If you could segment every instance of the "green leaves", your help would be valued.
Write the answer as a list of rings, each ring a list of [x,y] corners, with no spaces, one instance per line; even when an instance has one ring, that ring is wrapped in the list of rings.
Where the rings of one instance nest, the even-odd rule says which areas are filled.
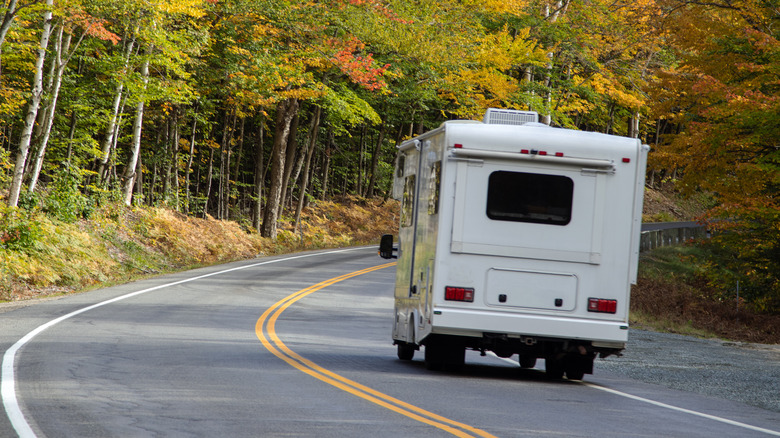
[[[321,105],[325,111],[328,121],[338,130],[337,134],[344,134],[348,133],[348,128],[354,127],[367,122],[375,125],[381,123],[381,119],[379,115],[367,102],[358,96],[356,92],[341,84],[337,84],[332,87],[327,87],[323,96]]]

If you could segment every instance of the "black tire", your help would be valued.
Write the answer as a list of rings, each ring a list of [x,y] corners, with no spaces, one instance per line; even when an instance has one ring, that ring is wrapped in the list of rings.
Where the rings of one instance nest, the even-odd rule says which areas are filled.
[[[584,378],[585,372],[584,368],[581,365],[579,360],[568,360],[565,366],[565,370],[566,376],[568,380],[581,380]]]
[[[574,355],[568,357],[565,362],[566,376],[568,380],[582,380],[585,374],[593,373],[593,365],[594,355]]]
[[[462,369],[465,364],[465,348],[461,345],[440,340],[431,340],[425,346],[425,363],[428,370],[440,370],[445,369],[455,371]]]
[[[424,357],[425,365],[428,370],[441,370],[444,364],[443,350],[441,345],[434,342],[430,342],[425,345]]]
[[[409,343],[399,342],[397,345],[397,355],[400,360],[410,361],[413,359],[416,349],[414,345]]]
[[[564,374],[564,364],[562,360],[549,356],[545,358],[545,371],[548,378],[555,380],[559,380],[563,378]]]
[[[534,368],[536,365],[537,360],[536,356],[520,354],[519,357],[518,361],[521,368],[527,369]]]
[[[465,354],[466,350],[465,347],[458,345],[450,345],[447,349],[445,364],[445,369],[452,371],[460,371],[464,368],[465,364]]]

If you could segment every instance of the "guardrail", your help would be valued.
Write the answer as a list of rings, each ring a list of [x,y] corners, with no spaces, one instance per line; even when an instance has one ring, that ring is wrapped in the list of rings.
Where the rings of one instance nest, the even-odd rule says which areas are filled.
[[[640,243],[640,252],[647,251],[658,247],[679,245],[691,239],[709,237],[706,227],[696,222],[666,222],[662,223],[650,223],[642,224]]]

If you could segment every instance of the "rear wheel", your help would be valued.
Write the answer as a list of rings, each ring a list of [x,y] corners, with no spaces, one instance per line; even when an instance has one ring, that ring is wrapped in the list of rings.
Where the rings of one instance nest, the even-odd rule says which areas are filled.
[[[456,343],[448,343],[440,339],[428,341],[425,346],[425,361],[426,367],[430,370],[440,370],[445,368],[451,370],[459,370],[465,365],[465,347],[461,346]]]
[[[565,367],[565,371],[567,379],[572,380],[582,380],[584,377],[585,371],[584,369],[577,360],[569,360]]]
[[[432,370],[440,370],[443,366],[443,354],[441,350],[441,346],[433,342],[429,342],[425,345],[424,358],[425,364],[427,369]]]
[[[537,360],[536,356],[532,355],[520,354],[518,359],[520,367],[523,368],[534,368],[536,364]]]
[[[564,364],[562,360],[554,357],[555,356],[549,356],[545,358],[545,370],[546,374],[550,379],[559,380],[563,378],[564,372]]]
[[[593,367],[594,355],[572,355],[567,357],[564,365],[566,373],[566,377],[570,380],[582,380],[585,374],[592,373]]]
[[[408,343],[402,342],[397,343],[397,355],[400,360],[404,360],[409,361],[413,359],[416,350],[414,345]]]

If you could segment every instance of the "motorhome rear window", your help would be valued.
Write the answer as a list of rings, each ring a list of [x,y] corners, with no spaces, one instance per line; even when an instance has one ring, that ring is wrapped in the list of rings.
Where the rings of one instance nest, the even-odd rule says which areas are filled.
[[[574,182],[569,178],[564,176],[504,171],[496,171],[491,174],[488,181],[487,216],[491,219],[496,220],[558,225],[567,225],[571,220]]]

